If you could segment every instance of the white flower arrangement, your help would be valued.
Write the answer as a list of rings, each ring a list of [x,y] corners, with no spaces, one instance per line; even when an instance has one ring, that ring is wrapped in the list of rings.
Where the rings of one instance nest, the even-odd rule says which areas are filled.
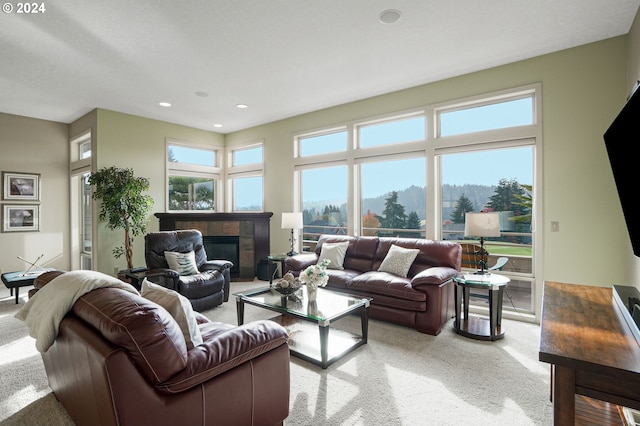
[[[329,277],[325,270],[331,262],[329,259],[325,259],[318,264],[312,265],[308,267],[300,274],[299,278],[301,282],[312,288],[323,287],[327,284]]]

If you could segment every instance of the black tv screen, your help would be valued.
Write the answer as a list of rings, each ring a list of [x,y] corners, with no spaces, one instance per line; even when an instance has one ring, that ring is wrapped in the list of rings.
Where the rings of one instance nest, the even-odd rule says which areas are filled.
[[[635,150],[635,145],[640,139],[640,92],[637,82],[626,103],[619,114],[604,134],[604,140],[620,200],[634,255],[640,256],[640,179],[640,161]]]

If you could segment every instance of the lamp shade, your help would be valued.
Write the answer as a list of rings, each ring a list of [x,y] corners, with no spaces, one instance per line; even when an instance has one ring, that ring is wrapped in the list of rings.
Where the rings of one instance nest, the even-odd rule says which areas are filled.
[[[301,212],[283,212],[282,215],[281,229],[298,229],[303,227],[303,217]]]
[[[464,234],[465,236],[488,237],[498,237],[501,235],[500,230],[500,216],[498,212],[491,212],[487,213],[465,213],[465,227]]]

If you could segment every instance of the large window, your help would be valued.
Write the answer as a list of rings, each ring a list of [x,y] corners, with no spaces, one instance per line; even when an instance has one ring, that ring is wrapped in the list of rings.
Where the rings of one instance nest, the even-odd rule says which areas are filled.
[[[362,215],[361,228],[361,234],[365,236],[392,236],[401,237],[424,238],[426,198],[425,187],[425,158],[421,157],[386,161],[369,161],[361,164],[360,178]]]
[[[435,117],[439,136],[437,152],[441,170],[441,196],[440,200],[441,238],[460,242],[480,244],[478,237],[464,235],[465,212],[500,212],[500,237],[485,239],[485,248],[489,253],[487,266],[491,267],[500,256],[509,259],[499,273],[510,275],[511,281],[506,291],[504,309],[518,313],[531,314],[535,312],[535,237],[534,232],[535,159],[538,136],[535,89],[529,89],[521,92],[505,93],[486,99],[474,99],[437,107]],[[487,297],[478,297],[471,300],[472,304],[481,309],[487,309]]]
[[[499,212],[501,237],[485,238],[484,247],[489,252],[488,267],[494,265],[500,256],[508,258],[507,264],[503,268],[504,272],[519,273],[519,277],[513,276],[506,291],[509,300],[505,300],[504,309],[519,310],[532,313],[532,282],[533,266],[532,212],[533,162],[534,148],[530,146],[483,150],[443,155],[441,159],[442,169],[442,200],[441,205],[443,238],[463,243],[473,243],[479,245],[479,238],[474,236],[464,236],[466,212]],[[488,301],[483,298],[476,298],[471,301],[482,306]]]
[[[344,235],[348,233],[347,224],[348,220],[347,205],[348,171],[346,165],[335,165],[323,167],[308,168],[300,170],[301,196],[304,229],[303,239],[313,241],[323,234],[340,234]]]
[[[220,168],[217,162],[217,151],[212,148],[199,147],[173,141],[167,141],[167,211],[216,211],[216,195],[219,188]]]
[[[536,258],[536,209],[540,209],[537,161],[540,143],[540,85],[531,86],[458,100],[346,124],[342,126],[296,135],[294,165],[300,210],[304,212],[304,238],[309,246],[323,233],[409,237],[477,242],[477,238],[464,235],[464,212],[497,211],[501,213],[502,235],[486,242],[490,263],[498,257],[509,258],[501,272],[511,279],[504,308],[519,315],[536,314],[536,273],[538,265]],[[478,311],[486,308],[486,299],[475,300]]]
[[[228,188],[230,211],[263,211],[263,196],[264,192],[263,179],[263,171],[264,163],[262,142],[240,148],[232,149],[229,154],[227,171],[228,181]]]

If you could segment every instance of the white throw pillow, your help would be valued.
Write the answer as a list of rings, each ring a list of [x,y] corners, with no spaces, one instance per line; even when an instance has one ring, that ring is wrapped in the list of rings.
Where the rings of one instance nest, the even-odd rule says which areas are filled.
[[[325,259],[331,260],[326,269],[333,269],[344,270],[343,262],[348,248],[349,242],[342,242],[340,243],[323,243],[321,248],[321,252],[317,263],[319,264]]]
[[[192,309],[191,304],[186,297],[174,291],[150,282],[144,277],[141,288],[141,295],[145,298],[161,306],[169,312],[179,326],[184,336],[189,351],[193,347],[203,343],[203,339]]]
[[[168,264],[169,268],[177,271],[179,275],[193,275],[199,273],[195,259],[195,254],[193,250],[187,253],[183,253],[166,251],[165,250],[164,254]]]
[[[377,271],[388,272],[402,277],[406,277],[413,262],[417,256],[420,250],[418,249],[406,249],[392,244],[389,250]]]

